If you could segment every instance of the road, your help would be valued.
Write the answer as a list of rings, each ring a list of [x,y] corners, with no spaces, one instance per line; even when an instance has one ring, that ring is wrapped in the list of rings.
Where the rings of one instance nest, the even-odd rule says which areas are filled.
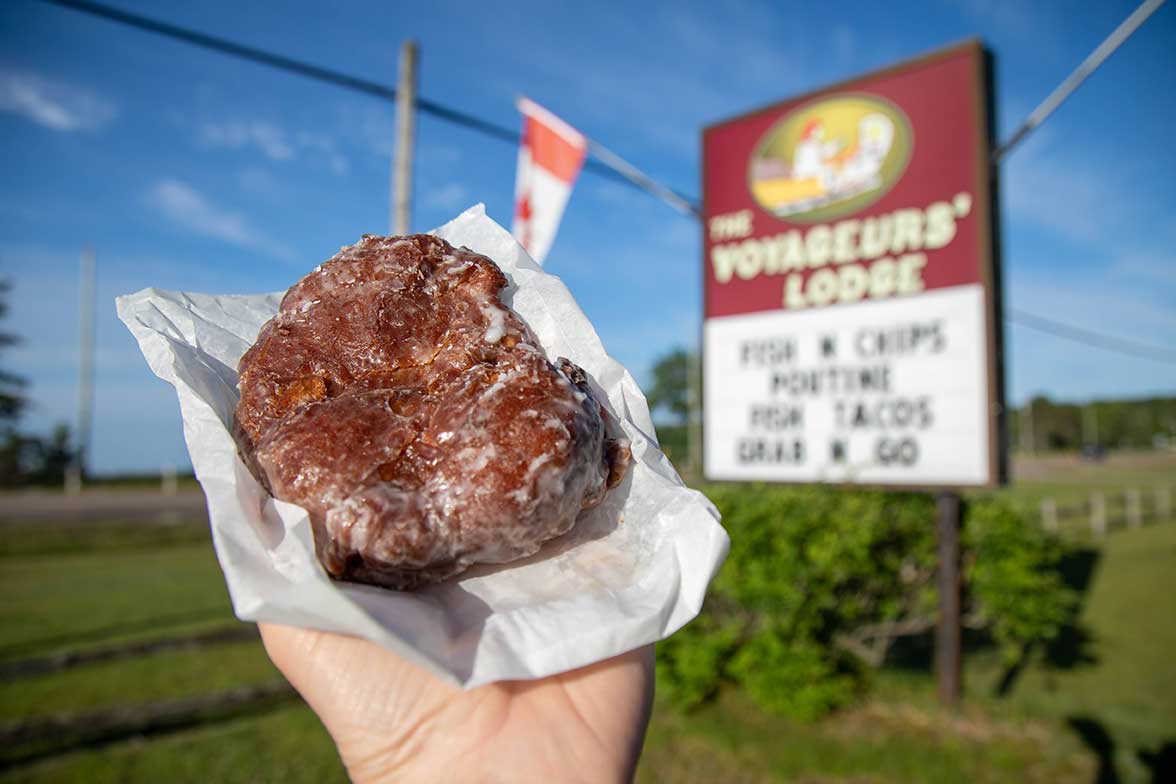
[[[201,490],[180,490],[173,494],[166,494],[156,489],[86,489],[77,495],[67,495],[60,491],[26,490],[0,493],[0,523],[53,521],[65,523],[103,521],[132,521],[170,523],[193,518],[206,518],[205,498]]]

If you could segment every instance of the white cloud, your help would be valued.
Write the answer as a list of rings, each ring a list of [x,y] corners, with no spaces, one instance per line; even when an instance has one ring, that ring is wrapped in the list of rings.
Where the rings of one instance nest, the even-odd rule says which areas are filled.
[[[288,160],[294,157],[295,151],[284,130],[278,126],[261,121],[232,121],[223,123],[206,122],[201,125],[198,134],[201,143],[211,147],[238,149],[253,145],[270,159],[279,161]]]
[[[380,157],[391,158],[394,146],[394,112],[391,106],[381,103],[377,104],[366,102],[349,101],[338,106],[335,111],[338,133],[353,143]]]
[[[95,130],[105,125],[113,119],[117,112],[114,104],[92,92],[75,86],[48,80],[31,74],[14,72],[0,72],[0,110],[20,115],[44,127],[63,132]]]
[[[214,238],[244,248],[261,251],[281,259],[290,260],[296,257],[291,249],[266,236],[250,225],[243,215],[214,204],[189,185],[179,180],[167,179],[157,183],[149,192],[149,199],[165,216],[178,225],[194,233]]]
[[[217,238],[234,244],[249,245],[255,242],[255,233],[247,226],[243,216],[222,209],[209,202],[189,185],[177,180],[163,180],[152,189],[152,197],[158,207],[172,220],[198,233]]]
[[[333,173],[341,176],[350,172],[350,162],[331,137],[304,131],[291,133],[279,125],[261,120],[232,120],[223,122],[204,122],[198,128],[197,137],[200,144],[210,148],[239,150],[249,148],[255,149],[271,160],[285,162],[308,156],[321,162]]]
[[[317,152],[325,161],[333,173],[341,176],[347,174],[350,170],[349,160],[339,151],[335,143],[330,137],[301,131],[296,137],[298,146],[302,149]]]

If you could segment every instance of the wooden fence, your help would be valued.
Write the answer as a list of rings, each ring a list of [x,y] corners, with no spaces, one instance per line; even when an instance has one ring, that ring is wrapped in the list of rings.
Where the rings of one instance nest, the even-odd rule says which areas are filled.
[[[1172,488],[1166,485],[1150,488],[1129,487],[1121,490],[1092,490],[1086,499],[1078,503],[1059,504],[1053,497],[1043,498],[1040,504],[1040,518],[1042,526],[1050,532],[1059,532],[1064,525],[1068,528],[1087,525],[1092,536],[1102,538],[1111,530],[1118,528],[1137,528],[1145,524],[1172,520]]]

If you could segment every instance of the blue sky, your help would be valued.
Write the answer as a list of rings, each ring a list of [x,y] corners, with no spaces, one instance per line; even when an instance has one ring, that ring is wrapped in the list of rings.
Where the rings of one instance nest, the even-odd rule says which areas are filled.
[[[393,111],[382,102],[30,0],[13,0],[0,6],[0,272],[14,283],[10,316],[0,328],[23,335],[25,343],[0,357],[3,367],[28,377],[33,404],[24,428],[43,431],[76,415],[78,254],[89,243],[99,259],[96,413],[91,466],[100,473],[188,465],[173,392],[151,374],[114,313],[113,297],[148,286],[210,292],[278,291],[362,232],[386,232]],[[998,116],[1003,137],[1134,7],[1134,2],[1025,3],[990,0],[827,4],[729,2],[644,4],[308,2],[110,2],[120,7],[391,85],[400,41],[411,36],[421,42],[421,95],[510,127],[519,127],[512,99],[525,93],[661,180],[693,196],[699,192],[700,128],[717,120],[972,36],[980,36],[997,55]],[[1176,9],[1168,5],[1003,165],[1006,301],[1012,307],[1154,345],[1176,347]],[[566,281],[614,354],[642,379],[656,357],[676,345],[695,343],[700,309],[700,232],[693,221],[640,193],[586,172],[577,184],[547,266]],[[427,231],[478,200],[504,225],[510,220],[516,149],[424,115],[420,120],[413,229]],[[1066,399],[1176,393],[1176,366],[1090,349],[1013,325],[1008,328],[1008,391],[1013,403],[1039,392]]]

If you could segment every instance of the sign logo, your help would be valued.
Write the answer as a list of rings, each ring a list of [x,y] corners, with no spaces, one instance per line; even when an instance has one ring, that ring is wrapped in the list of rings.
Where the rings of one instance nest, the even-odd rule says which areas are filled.
[[[862,209],[885,195],[904,173],[913,151],[913,135],[909,120],[896,105],[877,97],[860,94],[844,94],[821,99],[792,111],[771,127],[757,143],[749,163],[748,187],[757,204],[774,216],[802,223],[824,221]]]

